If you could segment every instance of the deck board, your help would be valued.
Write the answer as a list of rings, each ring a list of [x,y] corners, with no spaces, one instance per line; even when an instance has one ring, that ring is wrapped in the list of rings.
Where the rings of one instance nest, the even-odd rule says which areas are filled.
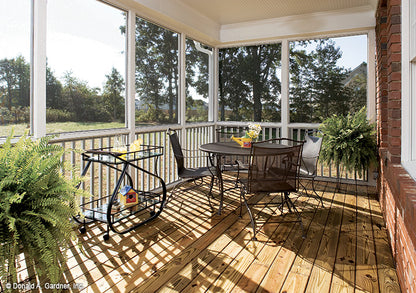
[[[342,217],[342,208],[335,202],[343,202],[344,195],[339,193],[330,192],[326,192],[322,194],[326,200],[326,206],[325,207],[329,209],[329,213],[322,237],[320,243],[318,252],[315,260],[313,266],[305,292],[329,292],[335,260],[338,244],[338,240]]]
[[[333,292],[354,292],[355,286],[350,285],[355,283],[355,271],[356,249],[356,196],[345,191],[345,196],[342,219],[335,264],[332,279],[330,291]]]
[[[67,251],[68,260],[64,267],[62,282],[69,284],[81,283],[87,286],[80,292],[264,292],[401,292],[399,286],[384,221],[374,191],[364,186],[342,185],[338,191],[334,183],[318,182],[317,193],[323,196],[325,207],[320,206],[316,199],[305,196],[304,192],[292,195],[296,205],[302,214],[302,220],[308,237],[302,240],[302,233],[294,215],[284,209],[283,214],[274,206],[255,205],[255,213],[258,224],[257,242],[251,240],[253,235],[248,215],[243,207],[243,216],[239,218],[239,191],[235,189],[226,193],[226,205],[221,215],[210,209],[204,194],[208,188],[202,187],[185,192],[171,201],[160,217],[150,223],[124,235],[119,235],[111,232],[109,241],[103,242],[103,236],[106,232],[106,226],[99,223],[90,224],[85,235],[76,231],[78,242]],[[33,267],[25,265],[23,256],[19,276],[23,282],[33,281]],[[249,197],[251,203],[267,202],[279,200],[280,196],[267,196],[260,194]],[[304,182],[309,192],[311,182]]]

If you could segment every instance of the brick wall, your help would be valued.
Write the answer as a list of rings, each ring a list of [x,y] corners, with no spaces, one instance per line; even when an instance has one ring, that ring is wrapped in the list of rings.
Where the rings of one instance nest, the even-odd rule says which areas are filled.
[[[377,64],[377,123],[378,143],[380,147],[380,178],[379,176],[380,203],[389,233],[390,241],[397,268],[400,284],[403,292],[416,292],[416,187],[416,183],[400,164],[401,146],[401,23],[401,0],[380,0],[377,12],[376,40],[377,40],[376,56]]]

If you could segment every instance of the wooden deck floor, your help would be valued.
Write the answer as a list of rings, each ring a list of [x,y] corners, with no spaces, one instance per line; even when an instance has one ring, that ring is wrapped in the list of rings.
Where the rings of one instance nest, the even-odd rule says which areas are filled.
[[[157,220],[124,235],[111,234],[110,241],[104,242],[102,237],[105,232],[105,224],[93,224],[88,227],[86,234],[78,234],[80,245],[74,245],[69,252],[63,282],[71,285],[80,284],[87,286],[80,292],[294,292],[400,292],[384,222],[374,192],[366,187],[359,187],[357,193],[354,186],[343,185],[337,193],[332,183],[319,183],[325,207],[320,207],[315,199],[306,197],[304,193],[292,196],[302,213],[303,223],[307,232],[307,238],[303,240],[299,224],[291,221],[296,218],[285,210],[283,216],[277,208],[257,204],[254,209],[258,223],[258,241],[251,241],[252,233],[247,213],[239,217],[239,203],[237,190],[228,191],[226,198],[226,206],[221,216],[210,210],[201,189],[196,189],[182,194],[182,198],[191,198],[181,205],[181,198],[175,198]],[[251,203],[281,200],[279,196],[256,195],[250,198]],[[26,270],[22,266],[21,277],[25,278]]]

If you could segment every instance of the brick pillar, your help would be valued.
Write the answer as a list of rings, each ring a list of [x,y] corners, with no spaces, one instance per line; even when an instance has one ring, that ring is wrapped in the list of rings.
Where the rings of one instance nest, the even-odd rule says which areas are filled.
[[[377,17],[376,32],[376,82],[376,98],[377,126],[377,138],[378,144],[381,149],[387,149],[388,145],[388,123],[387,119],[388,117],[387,113],[388,93],[387,61],[387,44],[388,40],[387,31],[387,7],[383,6],[378,8],[376,19]]]
[[[400,164],[401,160],[401,0],[391,0],[387,2],[387,34],[388,38],[387,43],[387,70],[388,92],[388,102],[387,106],[388,112],[388,159],[393,164]]]
[[[401,91],[401,0],[380,0],[376,16],[376,57],[377,65],[376,69],[377,79],[377,136],[380,149],[380,166],[379,195],[380,203],[386,223],[390,242],[396,264],[399,281],[403,292],[416,292],[416,182],[401,165],[401,102],[402,98]]]

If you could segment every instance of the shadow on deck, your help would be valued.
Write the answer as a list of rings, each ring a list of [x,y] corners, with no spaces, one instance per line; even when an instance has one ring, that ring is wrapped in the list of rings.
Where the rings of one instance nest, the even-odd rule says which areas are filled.
[[[79,292],[74,286],[83,286],[82,292],[261,292],[336,292],[340,291],[375,292],[400,292],[384,222],[374,190],[365,186],[343,185],[337,191],[333,183],[321,182],[318,187],[318,193],[323,196],[324,208],[318,205],[318,200],[305,196],[305,191],[292,195],[296,205],[302,213],[302,219],[308,236],[303,240],[299,223],[294,222],[295,216],[284,210],[283,215],[275,205],[254,205],[258,228],[257,242],[251,240],[252,232],[248,215],[243,207],[243,217],[239,218],[239,194],[237,189],[228,191],[225,197],[225,207],[221,216],[210,210],[204,193],[208,189],[203,187],[191,190],[174,199],[157,219],[124,235],[111,233],[109,241],[102,241],[107,226],[99,223],[89,225],[85,234],[76,233],[79,241],[69,251],[62,283],[71,285],[69,291]],[[254,195],[248,200],[252,203],[271,203],[280,201],[280,195]],[[22,261],[20,277],[26,283],[35,283],[32,270]]]

